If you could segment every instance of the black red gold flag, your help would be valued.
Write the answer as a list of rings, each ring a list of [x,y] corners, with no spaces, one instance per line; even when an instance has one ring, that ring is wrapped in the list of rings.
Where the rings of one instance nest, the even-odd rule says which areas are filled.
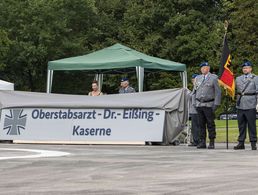
[[[235,86],[234,75],[230,68],[232,66],[231,62],[232,58],[230,52],[227,41],[227,38],[226,33],[224,37],[223,48],[222,52],[221,63],[219,73],[219,84],[224,87],[231,98],[234,99],[235,95]]]

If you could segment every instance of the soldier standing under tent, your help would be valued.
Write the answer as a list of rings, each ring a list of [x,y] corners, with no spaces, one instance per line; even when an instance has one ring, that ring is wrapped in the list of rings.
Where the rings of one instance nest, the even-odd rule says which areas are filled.
[[[189,113],[191,121],[191,138],[192,136],[191,144],[187,146],[197,146],[199,143],[199,131],[200,131],[198,115],[197,111],[193,104],[193,100],[195,92],[194,88],[189,94]],[[197,74],[193,74],[192,77],[192,82],[194,86],[195,84],[195,78],[199,75]]]
[[[127,78],[122,78],[121,81],[121,86],[120,84],[121,88],[119,90],[119,94],[130,93],[135,93],[135,89],[133,87],[129,86],[129,79]]]
[[[220,105],[221,99],[221,90],[218,83],[218,78],[215,74],[211,74],[210,71],[210,67],[208,63],[209,62],[205,62],[201,64],[200,65],[202,74],[197,76],[196,78],[195,87],[194,106],[196,106],[197,111],[200,125],[200,142],[197,147],[198,148],[206,148],[206,126],[207,126],[209,134],[209,140],[210,140],[209,144],[208,149],[214,149],[215,147],[216,129],[214,119],[215,121],[215,112],[216,108]]]
[[[244,144],[246,136],[246,129],[248,125],[249,140],[250,138],[251,146],[252,150],[257,150],[256,144],[257,140],[256,123],[256,111],[258,111],[258,76],[252,74],[252,63],[248,61],[245,61],[242,65],[242,69],[243,75],[240,76],[236,78],[237,100],[237,106],[236,104],[237,112],[237,116],[239,131],[238,143],[239,144],[234,147],[235,150],[245,149],[245,145]]]

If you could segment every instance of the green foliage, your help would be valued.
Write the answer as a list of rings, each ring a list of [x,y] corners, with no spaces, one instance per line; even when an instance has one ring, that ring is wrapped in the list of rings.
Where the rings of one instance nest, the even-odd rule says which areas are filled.
[[[0,70],[3,70],[6,65],[5,64],[5,60],[7,56],[7,54],[9,51],[11,42],[8,37],[6,32],[5,31],[0,29]]]
[[[38,91],[44,91],[46,87],[46,78],[47,62],[50,60],[82,54],[85,52],[89,52],[92,48],[84,47],[88,45],[87,40],[87,36],[89,33],[96,20],[96,10],[94,5],[94,1],[84,0],[77,0],[76,2],[56,0],[45,1],[43,0],[30,0],[20,1],[12,0],[10,1],[4,1],[0,3],[0,27],[7,32],[9,38],[12,42],[8,56],[6,57],[7,65],[3,74],[8,80],[15,81],[16,89]]]
[[[242,64],[244,59],[251,60],[253,64],[257,66],[258,62],[258,55],[257,57],[258,50],[258,46],[257,48],[258,42],[258,1],[254,0],[243,1],[241,0],[235,0],[233,6],[234,4],[234,11],[230,14],[232,23],[231,27],[233,51],[234,60],[233,62],[236,66],[237,72],[241,72],[240,68],[237,67],[238,65]],[[258,70],[256,69],[256,73],[258,73]]]
[[[8,0],[0,1],[0,78],[15,82],[15,88],[19,90],[45,91],[46,85],[47,61],[68,57],[86,54],[118,42],[150,55],[187,64],[189,79],[191,74],[199,72],[198,64],[207,60],[212,66],[212,72],[217,74],[220,62],[224,29],[223,23],[225,19],[229,20],[228,41],[233,57],[234,72],[239,76],[241,69],[237,66],[245,59],[250,59],[256,66],[258,62],[257,56],[258,4],[257,0],[171,0],[76,0],[72,1],[62,0]],[[77,71],[69,72],[60,71],[54,74],[54,92],[61,93],[86,94],[90,89],[90,84],[94,76],[90,73]],[[168,72],[145,73],[145,90],[152,90],[168,88],[181,87],[180,74]],[[137,87],[137,81],[134,71],[127,74],[105,75],[103,89],[107,93],[116,93],[119,86],[119,81],[122,76],[129,76],[132,86]],[[217,112],[222,112],[225,106],[221,106]]]

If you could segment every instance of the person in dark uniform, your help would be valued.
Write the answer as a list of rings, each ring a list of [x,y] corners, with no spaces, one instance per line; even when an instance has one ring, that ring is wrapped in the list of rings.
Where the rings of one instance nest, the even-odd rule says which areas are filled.
[[[199,123],[198,114],[196,109],[194,105],[193,104],[193,100],[195,91],[194,89],[189,93],[188,97],[189,101],[189,114],[191,121],[191,144],[187,145],[190,146],[197,146],[199,143],[199,129],[200,131]],[[195,78],[199,75],[197,74],[193,74],[192,77],[192,82],[194,86],[195,84]]]
[[[252,74],[252,63],[249,61],[245,61],[242,65],[242,69],[243,75],[240,76],[236,78],[237,100],[237,106],[236,104],[237,112],[237,116],[239,132],[238,143],[234,148],[236,150],[245,149],[245,145],[244,144],[246,136],[246,131],[248,125],[249,140],[250,138],[251,146],[252,150],[257,150],[256,144],[257,140],[256,123],[256,112],[258,109],[257,101],[258,97],[258,76]]]
[[[121,88],[119,90],[119,94],[130,93],[135,93],[135,89],[133,87],[129,86],[129,79],[127,78],[122,78],[121,81],[121,86],[120,84]]]
[[[197,147],[198,148],[206,148],[206,126],[207,126],[209,134],[209,140],[210,140],[209,144],[208,149],[214,149],[215,147],[216,129],[214,119],[215,121],[215,112],[216,108],[220,105],[221,99],[221,90],[218,83],[218,78],[215,74],[211,74],[210,71],[210,67],[208,63],[209,62],[205,62],[201,64],[200,65],[202,74],[196,77],[195,86],[194,106],[196,107],[198,114],[199,121],[200,127],[200,142]]]

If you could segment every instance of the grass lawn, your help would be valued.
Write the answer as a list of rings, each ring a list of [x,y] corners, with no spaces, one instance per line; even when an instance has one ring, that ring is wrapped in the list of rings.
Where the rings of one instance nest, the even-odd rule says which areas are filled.
[[[217,135],[216,142],[222,142],[220,143],[226,142],[226,120],[217,120],[215,121],[216,125]],[[237,142],[238,134],[238,129],[237,120],[229,120],[229,132],[228,136],[229,142]],[[247,137],[246,142],[249,142],[249,136],[247,132]],[[257,128],[258,126],[258,120],[256,120]]]

